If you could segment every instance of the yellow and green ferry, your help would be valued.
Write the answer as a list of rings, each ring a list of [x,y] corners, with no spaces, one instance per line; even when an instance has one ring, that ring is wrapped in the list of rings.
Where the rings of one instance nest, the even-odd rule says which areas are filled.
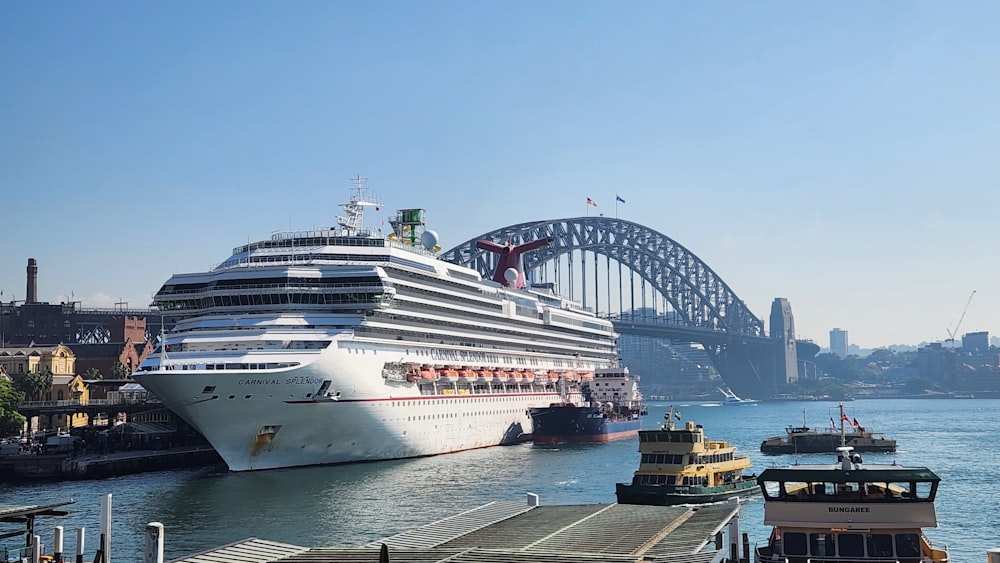
[[[688,420],[682,427],[675,426],[675,420],[680,421],[682,416],[671,408],[665,415],[665,420],[660,429],[639,431],[640,464],[630,483],[617,483],[616,488],[617,501],[622,504],[655,505],[659,506],[718,502],[737,496],[749,496],[760,493],[754,476],[745,476],[742,472],[752,466],[748,456],[736,455],[736,448],[725,441],[706,439],[702,426]]]

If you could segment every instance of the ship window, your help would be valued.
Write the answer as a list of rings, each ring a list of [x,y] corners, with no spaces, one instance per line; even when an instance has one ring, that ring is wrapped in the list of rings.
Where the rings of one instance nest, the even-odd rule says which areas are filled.
[[[214,386],[207,386],[203,389],[202,393],[207,394],[212,393],[214,392],[216,387]]]
[[[810,555],[824,557],[830,556],[831,557],[836,556],[835,543],[834,545],[832,535],[823,533],[813,533],[809,535],[810,547]]]
[[[918,557],[921,553],[920,542],[919,537],[915,534],[899,534],[895,535],[896,558],[909,557]]]
[[[891,534],[871,534],[866,537],[867,545],[868,557],[882,557],[889,558],[893,556],[893,540]]]
[[[786,532],[783,536],[783,555],[807,555],[807,547],[806,534],[797,532]]]
[[[843,533],[837,535],[837,544],[840,557],[864,557],[864,537],[860,534],[847,534]]]
[[[924,481],[926,482],[916,482],[914,490],[916,498],[921,499],[933,499],[933,492],[934,488],[933,483]]]

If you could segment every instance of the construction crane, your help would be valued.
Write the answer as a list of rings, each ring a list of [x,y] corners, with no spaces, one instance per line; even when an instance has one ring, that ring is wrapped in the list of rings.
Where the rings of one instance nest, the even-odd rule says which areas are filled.
[[[976,290],[973,290],[970,295],[959,319],[955,327],[954,331],[950,330],[950,325],[946,330],[948,334],[949,338],[944,342],[954,342],[955,338],[958,334],[960,327],[968,309],[972,299],[976,293]]]

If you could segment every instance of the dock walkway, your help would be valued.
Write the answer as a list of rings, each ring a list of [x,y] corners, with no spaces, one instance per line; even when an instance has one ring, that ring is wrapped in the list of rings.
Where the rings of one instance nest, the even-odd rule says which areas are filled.
[[[9,456],[0,459],[0,476],[6,479],[27,481],[40,480],[97,479],[114,476],[185,467],[207,466],[224,462],[210,445],[191,445],[166,449],[126,450],[104,453],[87,453],[74,456],[25,454]]]
[[[223,560],[232,563],[337,563],[351,561],[381,561],[435,563],[629,563],[649,562],[672,563],[721,563],[729,560],[730,550],[739,544],[740,537],[722,541],[723,530],[730,526],[729,533],[738,535],[739,505],[735,503],[695,506],[654,506],[615,504],[534,506],[506,501],[498,501],[355,548],[309,548],[253,538],[176,560],[172,563],[216,563]]]

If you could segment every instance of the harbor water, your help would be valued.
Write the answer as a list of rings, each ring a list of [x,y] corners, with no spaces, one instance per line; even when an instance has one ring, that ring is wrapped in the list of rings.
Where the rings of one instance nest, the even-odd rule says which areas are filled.
[[[87,528],[87,560],[91,559],[97,541],[100,497],[112,493],[112,562],[141,563],[145,525],[156,520],[164,524],[167,561],[251,537],[306,546],[356,546],[496,500],[525,501],[527,492],[538,493],[542,504],[615,503],[615,483],[629,481],[639,459],[637,439],[631,438],[608,443],[565,446],[538,446],[531,444],[491,448],[419,459],[229,474],[224,468],[164,471],[103,480],[29,484],[0,483],[0,504],[43,504],[73,499],[69,517],[40,517],[35,526],[45,545],[51,546],[53,526],[62,525],[66,531],[66,552],[74,551],[75,528]],[[956,563],[984,562],[987,549],[1000,547],[1000,501],[995,493],[1000,446],[999,401],[981,399],[861,400],[844,403],[848,415],[870,430],[881,431],[899,442],[896,454],[864,454],[864,462],[926,466],[943,478],[936,503],[940,527],[925,530],[934,543],[947,545]],[[829,425],[838,405],[830,401],[787,401],[723,407],[719,403],[653,403],[642,427],[654,429],[672,404],[685,420],[702,424],[709,439],[727,440],[752,458],[754,473],[772,465],[833,461],[832,455],[766,456],[758,452],[761,441],[803,421],[803,410],[810,426]],[[763,503],[759,497],[748,500],[741,509],[741,526],[753,543],[767,541],[768,528],[763,524]]]

